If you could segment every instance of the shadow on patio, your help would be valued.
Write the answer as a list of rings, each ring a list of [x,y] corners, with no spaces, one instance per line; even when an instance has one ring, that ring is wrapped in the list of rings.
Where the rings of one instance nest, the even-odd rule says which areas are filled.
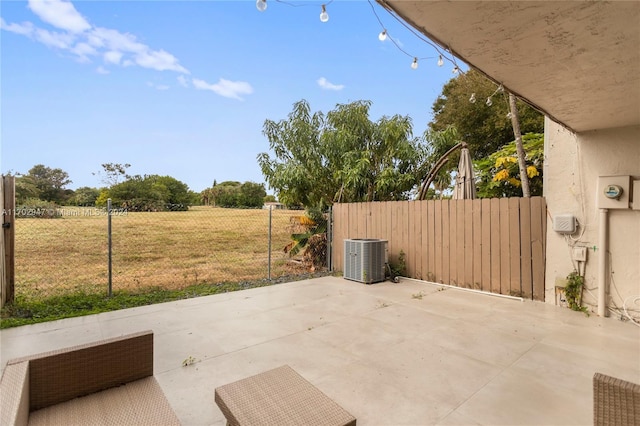
[[[592,424],[592,377],[596,371],[640,383],[640,328],[610,318],[586,317],[582,314],[539,302],[526,302],[451,289],[412,280],[365,285],[335,277],[314,279],[3,330],[0,334],[2,368],[12,358],[148,329],[155,332],[155,375],[183,425],[225,425],[225,419],[214,402],[214,388],[285,364],[289,365],[357,418],[358,425],[387,424]],[[185,367],[182,362],[191,357],[196,362]]]

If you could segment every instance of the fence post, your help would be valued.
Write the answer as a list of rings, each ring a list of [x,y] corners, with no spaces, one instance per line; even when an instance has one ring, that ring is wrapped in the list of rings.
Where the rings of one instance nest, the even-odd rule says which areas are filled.
[[[1,281],[3,286],[1,293],[1,304],[14,302],[15,292],[15,221],[16,217],[15,206],[15,176],[2,176],[3,217],[2,224],[3,238],[2,240],[4,257],[2,261],[3,268]]]
[[[326,251],[327,257],[326,261],[327,265],[327,271],[333,271],[332,258],[332,252],[333,232],[332,219],[333,221],[332,206],[330,206],[328,211],[327,226],[327,247]]]
[[[273,209],[269,205],[269,217],[268,238],[268,280],[271,280],[271,255],[272,233],[272,213]]]
[[[111,217],[112,201],[110,197],[107,201],[107,215],[108,221],[107,225],[108,241],[108,297],[112,297],[112,215]]]

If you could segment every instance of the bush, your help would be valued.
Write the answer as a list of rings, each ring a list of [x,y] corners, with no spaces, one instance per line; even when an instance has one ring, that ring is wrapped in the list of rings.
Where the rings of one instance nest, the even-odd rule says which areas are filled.
[[[58,205],[52,202],[41,200],[37,198],[29,198],[15,208],[15,218],[27,218],[50,219],[62,216]]]

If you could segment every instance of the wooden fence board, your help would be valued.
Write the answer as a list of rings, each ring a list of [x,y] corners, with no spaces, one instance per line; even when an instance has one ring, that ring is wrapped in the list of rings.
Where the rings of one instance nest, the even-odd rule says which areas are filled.
[[[473,288],[480,290],[482,290],[482,213],[482,204],[477,202],[472,201],[471,205],[472,215],[472,242],[473,240],[472,249],[473,256],[472,267],[472,278]]]
[[[457,264],[456,268],[457,286],[466,287],[464,280],[465,276],[465,250],[464,243],[465,245],[464,224],[464,200],[457,200],[453,203],[456,204],[456,224],[455,228],[456,236],[456,260]]]
[[[522,293],[521,288],[521,276],[520,278],[521,259],[520,250],[521,252],[520,232],[519,198],[509,198],[509,245],[510,266],[509,295],[520,297]]]
[[[501,234],[500,245],[501,262],[500,267],[500,294],[509,294],[510,290],[510,260],[509,245],[510,241],[509,212],[509,199],[505,198],[500,198],[500,230]]]
[[[521,259],[521,281],[522,297],[531,299],[533,295],[532,279],[531,236],[531,198],[519,198],[520,206],[520,215]]]
[[[435,238],[436,229],[435,220],[435,203],[434,199],[426,202],[427,206],[427,215],[428,237],[428,258],[427,279],[431,281],[436,281],[435,267],[436,263],[436,250],[437,250]]]
[[[411,255],[414,267],[414,271],[412,276],[416,277],[418,279],[422,279],[422,259],[421,261],[422,253],[422,213],[421,209],[422,203],[419,201],[413,201],[411,204],[413,208],[414,232],[413,238],[412,253],[407,253]]]
[[[464,281],[465,287],[470,288],[475,288],[473,273],[474,254],[473,227],[473,200],[464,200],[464,224],[463,228],[464,236],[464,270],[465,268]]]
[[[544,247],[546,239],[546,208],[545,199],[538,197],[534,197],[531,201],[531,236],[532,260],[533,300],[544,301],[544,291],[545,287],[544,280],[544,270],[545,266],[544,253]]]
[[[482,228],[481,233],[481,260],[482,278],[481,287],[483,291],[492,291],[491,286],[491,268],[492,262],[491,258],[492,250],[491,246],[493,235],[492,236],[491,219],[491,199],[482,199],[480,204],[481,206],[481,224]]]
[[[444,283],[443,270],[442,264],[444,248],[444,244],[442,230],[443,227],[442,222],[442,213],[443,203],[439,202],[434,205],[434,229],[435,233],[434,238],[435,243],[434,247],[435,267],[435,282]]]
[[[442,225],[442,283],[453,284],[453,281],[450,276],[451,265],[450,246],[451,235],[450,226],[451,221],[450,210],[450,202],[447,200],[442,200],[442,211],[441,215]]]
[[[0,231],[3,235],[2,244],[3,244],[4,262],[2,273],[4,275],[3,280],[2,298],[3,304],[13,302],[15,294],[15,232],[16,226],[15,222],[16,218],[15,209],[15,176],[2,176],[2,190],[3,202],[2,219],[3,227]],[[9,224],[6,228],[4,226],[5,222]],[[4,214],[6,210],[10,214]]]
[[[491,292],[500,293],[501,289],[501,253],[500,247],[502,239],[501,235],[500,214],[500,199],[491,199],[491,248]]]
[[[428,225],[428,202],[423,200],[424,201],[420,201],[421,209],[421,225],[420,223],[421,231],[421,247],[420,254],[422,280],[431,280],[429,277],[429,255],[431,251],[428,243],[430,231]]]

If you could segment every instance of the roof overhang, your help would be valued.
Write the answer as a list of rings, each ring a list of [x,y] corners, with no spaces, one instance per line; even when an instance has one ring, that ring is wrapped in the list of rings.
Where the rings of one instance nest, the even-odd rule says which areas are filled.
[[[561,1],[430,1],[377,0],[380,4],[436,43],[535,107],[556,121],[576,132],[600,129],[640,125],[640,2]]]

